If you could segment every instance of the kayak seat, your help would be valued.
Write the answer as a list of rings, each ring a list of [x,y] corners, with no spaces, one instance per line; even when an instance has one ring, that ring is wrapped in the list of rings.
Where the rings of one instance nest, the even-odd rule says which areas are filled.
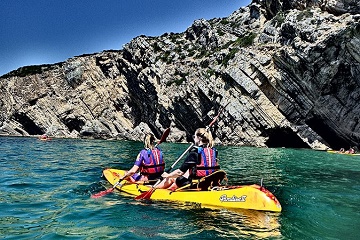
[[[196,180],[196,184],[193,184],[195,188],[199,189],[202,191],[206,191],[211,189],[214,187],[221,186],[221,182],[224,180],[227,180],[225,171],[221,170],[219,170],[215,172],[198,180]],[[191,188],[193,188],[192,186]]]
[[[227,181],[226,175],[225,171],[221,170],[219,170],[207,176],[197,180],[193,180],[192,183],[186,185],[180,188],[178,188],[174,191],[188,190],[207,191],[213,188],[214,187],[221,186],[221,182],[224,180]]]

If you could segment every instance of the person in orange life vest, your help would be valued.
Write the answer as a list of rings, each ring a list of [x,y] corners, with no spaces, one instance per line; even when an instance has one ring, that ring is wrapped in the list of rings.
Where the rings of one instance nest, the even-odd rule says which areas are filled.
[[[179,187],[181,187],[191,183],[192,179],[199,179],[212,173],[220,169],[217,158],[217,152],[213,145],[213,138],[211,133],[204,128],[200,128],[195,131],[195,133],[193,137],[195,146],[190,150],[186,158],[182,164],[179,168],[169,173],[164,172],[161,177],[164,177],[163,181],[156,186],[156,188],[168,188],[174,190]]]
[[[128,180],[132,182],[154,180],[160,178],[162,173],[164,172],[165,166],[165,162],[163,158],[163,154],[160,148],[155,147],[155,136],[151,133],[147,133],[144,138],[144,149],[140,151],[138,155],[132,168],[126,172],[123,178]]]

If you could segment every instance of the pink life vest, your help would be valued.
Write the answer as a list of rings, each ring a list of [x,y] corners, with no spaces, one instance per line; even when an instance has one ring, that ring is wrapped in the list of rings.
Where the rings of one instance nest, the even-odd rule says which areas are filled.
[[[196,177],[200,177],[200,178],[208,175],[216,171],[221,168],[220,167],[217,162],[216,149],[214,148],[205,148],[199,147],[198,150],[198,154],[200,155],[201,159],[200,163],[196,167]]]
[[[147,154],[144,154],[144,160],[140,170],[141,175],[148,176],[150,175],[161,174],[164,172],[165,167],[165,163],[163,159],[163,155],[161,150],[158,148],[152,149],[154,150],[147,149]]]

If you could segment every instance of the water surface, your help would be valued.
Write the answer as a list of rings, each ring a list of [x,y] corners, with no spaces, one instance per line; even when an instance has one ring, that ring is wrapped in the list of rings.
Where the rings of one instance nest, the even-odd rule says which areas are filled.
[[[0,236],[4,239],[359,239],[360,213],[357,206],[360,201],[360,156],[349,156],[305,149],[267,149],[247,147],[219,147],[219,156],[222,168],[228,173],[229,185],[260,183],[261,179],[266,188],[273,192],[283,206],[282,213],[274,213],[249,210],[203,209],[176,203],[162,202],[145,203],[136,201],[132,197],[116,191],[101,198],[91,199],[90,195],[111,187],[101,176],[102,169],[109,167],[126,169],[131,167],[138,152],[142,147],[142,143],[127,141],[86,140],[55,139],[50,141],[40,141],[34,138],[0,137]],[[188,146],[188,144],[163,143],[161,145],[169,167]]]

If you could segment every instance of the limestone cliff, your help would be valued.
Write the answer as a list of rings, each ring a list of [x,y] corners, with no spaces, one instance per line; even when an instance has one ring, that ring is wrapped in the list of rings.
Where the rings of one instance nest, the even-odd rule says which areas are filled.
[[[159,137],[164,129],[171,126],[172,130],[168,141],[191,141],[191,136],[195,129],[209,123],[221,107],[226,107],[212,131],[218,142],[224,144],[247,145],[263,147],[310,147],[315,149],[338,148],[359,145],[360,140],[360,89],[360,4],[358,0],[327,1],[311,0],[254,0],[249,6],[239,9],[228,17],[208,20],[198,19],[184,33],[166,33],[158,37],[142,36],[136,37],[121,50],[111,50],[93,54],[78,56],[57,64],[23,67],[0,77],[0,133],[10,135],[38,135],[44,133],[57,137],[84,137],[141,140],[144,131],[152,131]]]

